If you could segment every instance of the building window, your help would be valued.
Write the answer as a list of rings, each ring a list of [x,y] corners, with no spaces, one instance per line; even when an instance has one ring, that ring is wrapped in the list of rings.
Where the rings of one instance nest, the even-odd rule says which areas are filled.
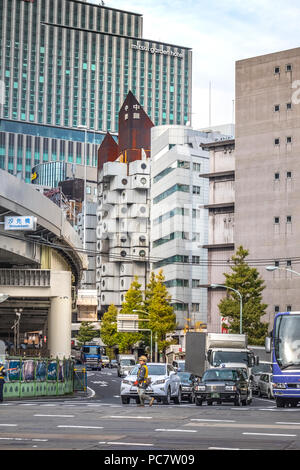
[[[291,305],[287,305],[286,311],[287,310],[288,312],[292,311],[292,306]]]
[[[280,221],[280,217],[279,216],[275,216],[274,218],[274,222],[275,224],[279,224]]]
[[[278,172],[277,171],[274,175],[274,179],[277,180],[281,179],[280,178],[280,173]]]
[[[279,138],[275,138],[274,141],[274,145],[280,145],[280,139]]]
[[[286,219],[287,224],[288,223],[291,223],[292,221],[292,216],[290,215],[288,215]]]
[[[200,192],[200,187],[198,186],[193,186],[193,194],[198,194],[199,196]]]
[[[291,260],[287,260],[286,262],[286,266],[289,268],[291,268],[292,264]]]
[[[292,103],[290,102],[289,101],[286,105],[287,110],[290,110],[292,107]]]
[[[292,172],[290,171],[288,171],[286,176],[288,177],[286,178],[291,178],[292,176]]]
[[[286,138],[286,142],[287,144],[292,142],[292,138],[293,137],[289,136],[287,137]]]
[[[286,64],[286,72],[288,72],[292,71],[292,64]]]
[[[279,66],[275,66],[274,69],[274,74],[280,74],[280,67]]]
[[[279,313],[280,309],[280,308],[277,304],[276,306],[275,304],[274,309],[275,314],[278,313]]]
[[[274,106],[274,111],[277,112],[280,110],[280,106],[281,105],[277,104],[275,105]]]

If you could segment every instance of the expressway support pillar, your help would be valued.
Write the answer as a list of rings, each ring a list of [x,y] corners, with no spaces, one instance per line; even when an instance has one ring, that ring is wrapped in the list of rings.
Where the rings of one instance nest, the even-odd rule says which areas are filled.
[[[70,296],[64,296],[62,297],[53,297],[51,300],[51,305],[48,317],[48,347],[51,357],[57,357],[60,359],[69,358],[71,354],[71,300]]]

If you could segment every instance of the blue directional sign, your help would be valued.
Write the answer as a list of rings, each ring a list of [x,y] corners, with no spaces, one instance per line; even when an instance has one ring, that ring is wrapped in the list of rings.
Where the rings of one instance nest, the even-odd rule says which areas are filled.
[[[4,229],[7,230],[22,230],[20,231],[27,230],[36,230],[37,218],[33,216],[6,216],[5,219]]]

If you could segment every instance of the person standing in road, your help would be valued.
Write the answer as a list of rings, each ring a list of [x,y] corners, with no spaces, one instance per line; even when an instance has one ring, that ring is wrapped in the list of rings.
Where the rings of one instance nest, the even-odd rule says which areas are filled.
[[[145,404],[145,400],[149,400],[149,406],[152,406],[154,401],[154,397],[150,397],[150,396],[146,394],[146,390],[149,384],[147,380],[148,378],[148,367],[146,364],[147,360],[147,356],[141,356],[139,359],[140,366],[138,370],[137,377],[137,386],[140,403],[138,406],[144,406]]]
[[[2,362],[0,362],[0,402],[3,402],[3,390],[5,381],[6,371]]]

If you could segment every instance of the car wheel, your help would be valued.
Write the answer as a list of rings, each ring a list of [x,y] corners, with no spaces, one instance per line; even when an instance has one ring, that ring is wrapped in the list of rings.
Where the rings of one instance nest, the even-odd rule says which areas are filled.
[[[276,398],[276,404],[277,408],[284,408],[285,404],[285,401],[284,400],[280,398]]]
[[[241,406],[241,397],[239,393],[236,399],[235,398],[234,405],[237,406]]]
[[[174,403],[176,404],[180,404],[181,402],[181,389],[179,386],[178,395],[177,397],[174,397]]]
[[[189,397],[189,403],[191,403],[191,404],[195,402],[195,397],[192,393]]]
[[[167,389],[167,393],[166,397],[163,397],[163,404],[168,405],[170,405],[171,399],[171,393],[170,388]]]
[[[122,404],[129,404],[130,398],[125,396],[122,396],[121,399]]]
[[[196,406],[202,406],[202,400],[197,398],[196,396],[195,401]]]

